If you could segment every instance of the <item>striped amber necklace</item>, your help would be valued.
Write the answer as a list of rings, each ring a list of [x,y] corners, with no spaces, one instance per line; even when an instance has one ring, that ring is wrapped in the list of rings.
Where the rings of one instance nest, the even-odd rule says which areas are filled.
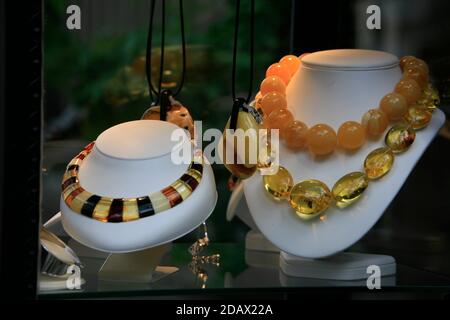
[[[61,186],[62,190],[62,196],[66,205],[73,211],[82,215],[104,222],[125,222],[147,217],[157,214],[174,207],[188,198],[195,190],[201,181],[203,172],[203,157],[201,153],[195,154],[191,163],[187,171],[178,179],[168,186],[158,191],[149,194],[134,198],[110,198],[93,194],[83,188],[80,183],[78,176],[79,169],[83,161],[91,152],[94,146],[94,141],[83,149],[68,165],[65,172]]]
[[[394,91],[384,96],[379,103],[379,108],[368,110],[362,117],[362,121],[346,121],[341,125],[336,133],[334,129],[325,123],[316,124],[310,128],[303,122],[295,120],[291,112],[287,109],[286,88],[292,77],[297,71],[301,63],[302,56],[289,55],[284,57],[277,63],[272,64],[266,71],[266,77],[260,85],[260,90],[255,98],[255,105],[264,115],[264,127],[274,129],[279,129],[281,138],[289,149],[300,150],[306,148],[314,155],[327,155],[333,153],[338,145],[345,150],[356,150],[364,144],[367,136],[378,138],[384,133],[390,121],[409,120],[414,117],[431,118],[431,113],[439,104],[439,96],[437,92],[428,82],[428,77],[429,70],[427,65],[423,60],[410,56],[403,57],[399,62],[404,76],[396,85]]]

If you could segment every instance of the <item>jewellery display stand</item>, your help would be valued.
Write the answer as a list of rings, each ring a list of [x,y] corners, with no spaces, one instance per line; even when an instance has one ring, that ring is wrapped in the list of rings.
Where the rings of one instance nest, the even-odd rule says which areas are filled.
[[[344,209],[332,207],[315,219],[308,221],[300,220],[288,203],[277,203],[267,196],[261,184],[262,176],[256,175],[244,181],[244,191],[249,211],[257,227],[271,243],[284,252],[280,261],[285,272],[293,276],[317,277],[340,278],[343,273],[349,271],[349,264],[345,263],[347,254],[338,254],[359,240],[376,223],[400,189],[417,162],[445,121],[444,113],[437,108],[429,125],[417,133],[416,140],[407,153],[397,155],[391,172],[380,180],[372,183],[358,202]],[[337,130],[342,123],[349,120],[359,121],[368,108],[377,108],[382,97],[393,90],[402,75],[398,62],[398,58],[388,53],[368,50],[329,50],[315,53],[305,56],[299,69],[290,82],[287,91],[288,108],[296,118],[306,123],[309,127],[318,123],[327,123]],[[384,145],[382,138],[376,141],[370,140],[357,151],[350,153],[339,150],[327,157],[315,158],[307,152],[293,152],[280,143],[280,164],[289,169],[295,181],[310,179],[317,179],[330,186],[346,173],[361,170],[367,153]],[[384,274],[391,274],[396,271],[392,266],[392,260],[382,256],[359,254],[350,259],[360,268],[368,263],[385,266]],[[336,256],[326,261],[333,261],[334,274],[327,273],[319,274],[305,272],[315,260],[304,260],[330,257]],[[362,276],[356,269],[346,275],[346,279],[357,279]]]
[[[162,121],[150,120],[139,120],[119,124],[103,132],[97,139],[93,150],[84,160],[79,170],[79,177],[82,187],[92,193],[113,198],[130,198],[143,196],[166,187],[185,173],[190,162],[179,164],[172,161],[172,155],[179,155],[184,150],[189,150],[190,141],[187,135],[174,124]],[[151,216],[128,222],[112,223],[101,222],[72,211],[61,198],[62,223],[65,230],[72,238],[85,245],[100,251],[115,253],[124,253],[146,249],[170,242],[192,231],[208,218],[216,204],[217,196],[213,173],[209,164],[204,163],[203,176],[200,184],[187,200],[168,210]],[[178,129],[182,133],[181,140],[170,139],[173,132]]]

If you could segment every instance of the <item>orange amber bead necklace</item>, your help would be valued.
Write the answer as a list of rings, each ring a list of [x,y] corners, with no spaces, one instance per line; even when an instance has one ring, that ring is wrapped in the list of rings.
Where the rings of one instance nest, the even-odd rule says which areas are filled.
[[[261,82],[260,89],[255,98],[255,105],[257,109],[262,110],[264,117],[264,127],[280,130],[280,137],[289,148],[296,150],[308,148],[311,153],[319,156],[331,154],[339,146],[345,150],[352,151],[358,149],[364,144],[367,137],[378,138],[384,133],[390,121],[411,120],[411,115],[421,114],[426,110],[431,111],[437,107],[439,103],[438,95],[433,87],[428,84],[429,72],[428,66],[423,60],[410,56],[403,57],[399,62],[404,76],[396,85],[393,92],[386,95],[381,99],[378,108],[368,110],[362,117],[361,121],[346,121],[341,125],[336,133],[334,129],[328,125],[323,123],[314,125],[310,128],[304,123],[295,119],[293,115],[287,108],[286,89],[292,76],[297,72],[304,54],[298,57],[293,55],[285,56],[277,63],[272,64],[266,71],[266,78]]]

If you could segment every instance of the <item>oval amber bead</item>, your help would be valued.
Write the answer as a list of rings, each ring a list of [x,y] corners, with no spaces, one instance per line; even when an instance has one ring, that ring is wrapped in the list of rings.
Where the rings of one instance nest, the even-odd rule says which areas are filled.
[[[394,126],[390,129],[386,135],[385,140],[386,145],[395,153],[400,153],[405,151],[411,146],[415,139],[416,135],[415,130],[408,124],[403,123]]]
[[[333,196],[336,201],[336,205],[340,208],[344,208],[358,200],[362,194],[368,186],[369,181],[367,177],[364,173],[360,172],[354,172],[346,175],[339,179],[332,188],[332,192]]]
[[[440,98],[438,90],[434,88],[431,84],[427,84],[429,85],[424,89],[422,96],[421,101],[418,101],[419,104],[426,105],[426,107],[431,110],[429,111],[434,111],[440,104]]]
[[[392,167],[394,162],[394,155],[391,149],[386,147],[382,147],[374,150],[367,156],[364,162],[364,169],[367,177],[372,180],[378,179],[388,173]]]
[[[279,166],[278,170],[275,174],[269,175],[263,175],[263,181],[264,187],[267,193],[274,199],[278,201],[289,198],[290,192],[294,184],[293,179],[291,175],[288,170],[281,166]]]
[[[328,187],[323,182],[316,180],[305,180],[295,185],[291,190],[289,200],[291,206],[296,212],[299,217],[303,219],[310,219],[315,217],[327,209],[328,209],[332,202],[332,195]]]
[[[414,130],[419,130],[425,128],[429,123],[431,121],[432,115],[431,111],[427,108],[422,106],[416,105],[412,105],[408,110],[404,117],[404,118],[411,126]]]

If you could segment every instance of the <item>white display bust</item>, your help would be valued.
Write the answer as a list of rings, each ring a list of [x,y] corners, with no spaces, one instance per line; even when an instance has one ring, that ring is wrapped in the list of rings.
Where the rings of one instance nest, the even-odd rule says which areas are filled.
[[[378,181],[372,181],[359,201],[344,209],[332,207],[315,219],[308,221],[300,220],[287,202],[277,203],[264,192],[261,175],[257,174],[245,181],[244,192],[250,212],[257,226],[267,239],[283,251],[294,256],[309,258],[319,258],[329,256],[346,249],[360,239],[377,221],[398,192],[419,159],[445,121],[444,113],[437,109],[429,126],[418,132],[415,142],[406,153],[397,155],[391,172]],[[365,50],[329,50],[315,53],[305,56],[298,71],[293,77],[287,89],[288,107],[296,119],[305,123],[310,127],[319,123],[325,123],[337,130],[342,123],[349,120],[360,121],[364,113],[371,108],[377,108],[382,97],[393,90],[401,75],[397,57],[384,52]],[[331,188],[336,181],[347,173],[363,170],[363,162],[369,152],[384,145],[384,136],[375,142],[370,140],[356,152],[348,153],[338,149],[330,156],[316,160],[308,151],[293,152],[280,143],[280,164],[291,172],[295,183],[309,179],[321,180]]]
[[[166,187],[184,174],[190,164],[175,164],[171,159],[171,153],[179,150],[185,145],[191,143],[187,135],[180,141],[171,141],[172,130],[179,129],[176,125],[167,122],[151,120],[139,120],[120,124],[105,131],[98,137],[91,153],[84,160],[79,170],[79,179],[83,188],[94,194],[115,198],[126,198],[143,196]],[[92,248],[108,252],[129,252],[157,246],[174,240],[193,230],[208,218],[215,206],[217,198],[214,176],[210,165],[205,163],[202,181],[190,197],[175,207],[152,216],[129,222],[113,223],[104,223],[71,211],[61,198],[61,207],[63,227],[70,236],[81,243]]]

